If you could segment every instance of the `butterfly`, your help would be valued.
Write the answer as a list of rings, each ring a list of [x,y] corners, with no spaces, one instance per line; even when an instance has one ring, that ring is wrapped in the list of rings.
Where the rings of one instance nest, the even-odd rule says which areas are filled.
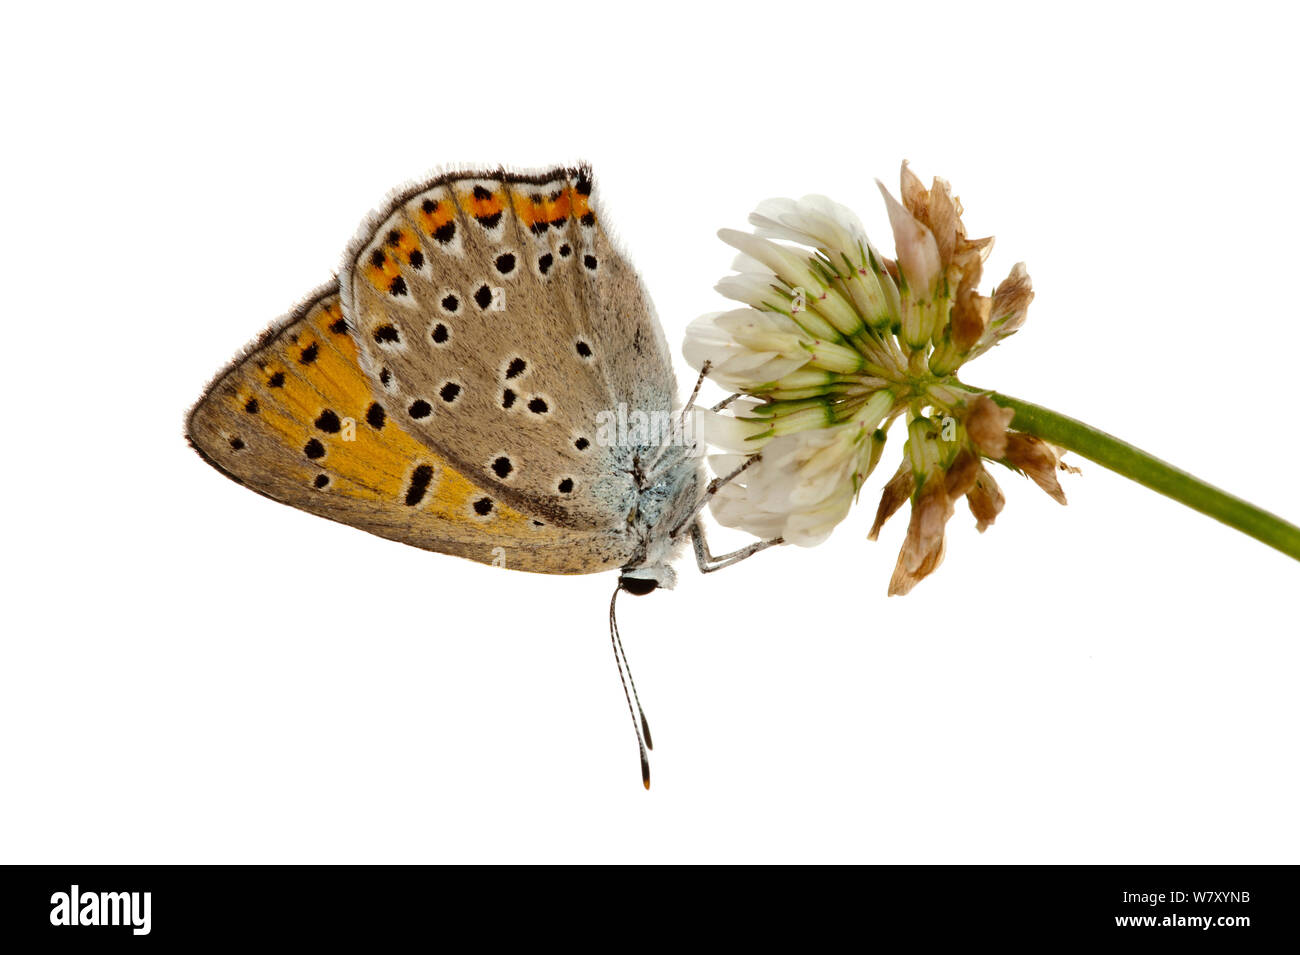
[[[684,413],[675,411],[676,384],[666,341],[641,278],[606,233],[589,166],[531,172],[450,171],[396,193],[364,223],[345,253],[337,280],[316,290],[220,372],[188,415],[186,437],[202,458],[224,475],[276,501],[416,547],[511,569],[557,574],[580,574],[617,569],[620,575],[610,606],[611,638],[622,679],[627,667],[613,612],[619,591],[640,595],[674,586],[672,561],[689,537],[703,573],[729,566],[780,540],[758,542],[731,554],[711,555],[698,514],[726,477],[707,482]],[[653,744],[629,674],[623,683],[638,739],[644,784],[650,786],[646,750]]]

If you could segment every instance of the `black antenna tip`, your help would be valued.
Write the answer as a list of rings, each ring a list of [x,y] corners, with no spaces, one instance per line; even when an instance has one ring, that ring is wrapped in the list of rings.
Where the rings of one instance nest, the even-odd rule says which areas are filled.
[[[646,749],[653,750],[653,743],[647,721],[643,712],[640,717],[642,732]]]
[[[641,759],[641,767],[643,784],[647,792],[650,788],[650,769],[648,761],[643,753]]]

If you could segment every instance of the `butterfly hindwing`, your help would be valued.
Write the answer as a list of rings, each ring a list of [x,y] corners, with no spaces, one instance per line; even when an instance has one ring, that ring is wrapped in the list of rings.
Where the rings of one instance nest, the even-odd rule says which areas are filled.
[[[600,414],[634,409],[668,418],[675,389],[666,345],[639,277],[610,241],[596,215],[589,169],[557,168],[537,175],[497,172],[448,174],[401,194],[364,229],[344,262],[340,279],[345,311],[362,350],[361,364],[391,404],[395,420],[455,468],[518,509],[570,528],[611,529],[625,525],[634,494],[629,478],[634,447],[599,439]]]
[[[443,456],[405,428],[402,414],[362,370],[354,332],[343,313],[335,285],[318,292],[293,314],[270,329],[250,351],[222,372],[190,414],[187,431],[192,444],[208,462],[228,476],[280,502],[414,546],[515,569],[560,573],[587,573],[622,565],[629,557],[625,540],[611,530],[583,532],[555,527],[539,515],[523,513],[478,482],[469,479]]]

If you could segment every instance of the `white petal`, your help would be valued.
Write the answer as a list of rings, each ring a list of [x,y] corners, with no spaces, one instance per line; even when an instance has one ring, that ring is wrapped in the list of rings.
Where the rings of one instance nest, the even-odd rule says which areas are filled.
[[[699,440],[727,451],[746,453],[753,453],[759,450],[765,442],[754,437],[770,428],[765,421],[751,421],[701,409],[696,409],[695,434]]]
[[[723,241],[763,264],[774,272],[791,288],[801,287],[819,294],[825,283],[809,268],[807,257],[789,248],[751,234],[731,229],[720,229],[717,234]]]
[[[785,522],[785,515],[768,512],[758,509],[749,501],[745,488],[734,483],[723,486],[710,502],[710,510],[714,518],[723,526],[741,529],[763,539],[771,539],[781,535]]]
[[[744,253],[739,253],[734,258],[731,265],[731,270],[744,274],[753,274],[766,276],[769,281],[777,281],[778,279],[770,268],[751,256]]]
[[[739,391],[750,391],[786,375],[808,363],[811,357],[800,345],[799,329],[787,318],[778,314],[742,309],[731,312],[710,313],[695,319],[687,328],[682,350],[687,362],[699,370],[710,363],[710,377],[723,386]]]
[[[819,507],[813,510],[803,511],[792,514],[785,524],[782,535],[788,543],[804,547],[814,546],[825,540],[833,530],[847,515],[851,507],[853,498],[850,487],[849,493],[840,493],[828,499]]]
[[[765,275],[753,273],[726,276],[717,283],[714,289],[727,298],[755,307],[766,305],[789,311],[789,299],[776,290],[773,286],[779,284],[779,280],[769,272]]]
[[[865,231],[856,215],[848,208],[822,195],[807,195],[797,201],[789,199],[770,199],[762,202],[750,217],[750,222],[756,226],[756,235],[799,242],[832,253],[831,258],[837,261],[839,252],[847,255],[851,261],[857,262],[859,258],[858,246],[867,244]]]
[[[750,455],[733,453],[729,454],[717,454],[709,455],[707,460],[710,468],[714,474],[720,477],[732,473],[749,459]]]

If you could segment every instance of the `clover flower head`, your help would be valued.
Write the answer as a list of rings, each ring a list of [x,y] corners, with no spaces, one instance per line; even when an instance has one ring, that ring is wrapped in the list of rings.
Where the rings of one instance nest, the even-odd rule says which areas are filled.
[[[845,516],[882,456],[889,431],[896,426],[904,431],[903,462],[884,488],[870,537],[905,503],[911,501],[911,518],[888,592],[903,595],[943,561],[945,525],[964,496],[981,532],[994,522],[1005,501],[985,462],[998,462],[1029,477],[1062,505],[1066,501],[1056,473],[1063,468],[1060,450],[1034,436],[1011,428],[1013,413],[957,378],[959,368],[1022,328],[1034,291],[1022,263],[986,297],[977,290],[993,238],[971,239],[965,233],[960,202],[942,178],[927,189],[904,162],[899,201],[881,185],[894,237],[895,259],[882,257],[851,210],[823,196],[765,200],[750,217],[753,233],[724,229],[718,235],[739,252],[731,275],[718,282],[717,291],[745,307],[701,316],[688,327],[683,351],[689,363],[740,397],[723,412],[699,412],[702,438],[729,453],[710,459],[714,470],[725,475],[750,458],[760,458],[717,492],[711,506],[721,524],[808,547],[824,540]]]

